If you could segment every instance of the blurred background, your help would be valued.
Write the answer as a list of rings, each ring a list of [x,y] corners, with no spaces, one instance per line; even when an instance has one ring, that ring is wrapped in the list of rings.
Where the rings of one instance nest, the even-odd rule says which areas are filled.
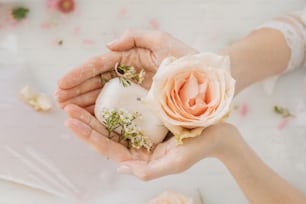
[[[37,89],[50,95],[55,90],[57,81],[62,75],[91,57],[107,52],[106,43],[120,36],[123,31],[129,28],[156,29],[168,32],[198,50],[215,52],[243,37],[253,29],[274,17],[304,8],[305,0],[157,0],[153,1],[135,0],[67,0],[59,8],[57,0],[0,0],[0,73],[2,77],[0,82],[2,94],[0,98],[0,140],[2,152],[12,152],[0,158],[0,200],[0,204],[31,203],[146,203],[153,197],[165,190],[169,189],[189,195],[199,203],[200,193],[207,204],[232,203],[240,204],[247,202],[240,190],[226,170],[219,162],[211,159],[204,160],[183,174],[175,176],[171,176],[147,183],[140,182],[135,178],[116,174],[116,164],[103,158],[73,137],[63,126],[65,115],[56,109],[49,115],[39,115],[24,104],[17,102],[16,94],[19,88],[28,83],[34,84]],[[302,69],[280,77],[275,84],[269,81],[252,86],[239,95],[234,102],[235,107],[229,121],[238,126],[247,141],[263,159],[270,166],[293,184],[306,193],[306,158],[305,154],[306,144],[306,70]],[[70,182],[80,186],[77,191],[85,192],[81,198],[72,193],[68,196],[54,185],[45,185],[46,181],[35,181],[28,176],[29,172],[36,174],[33,168],[27,171],[20,160],[15,160],[16,155],[28,156],[18,151],[25,145],[20,139],[20,133],[27,131],[26,136],[41,138],[39,134],[50,131],[48,139],[39,141],[39,146],[49,146],[38,151],[55,164],[57,170],[62,172]],[[288,108],[296,117],[285,118],[272,112],[275,105]],[[30,118],[41,122],[38,124],[26,120]],[[30,142],[26,140],[28,146],[35,149]],[[46,140],[58,146],[45,144]],[[103,179],[100,183],[96,178],[101,178],[101,170]],[[84,163],[89,170],[83,171]],[[55,141],[49,139],[61,138]],[[64,146],[67,142],[71,146]],[[19,146],[15,146],[17,140]]]

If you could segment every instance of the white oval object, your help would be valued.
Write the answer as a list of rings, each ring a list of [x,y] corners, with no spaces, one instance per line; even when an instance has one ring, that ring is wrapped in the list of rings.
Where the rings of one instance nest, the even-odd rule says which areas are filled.
[[[153,144],[157,144],[161,142],[165,137],[168,131],[168,129],[164,126],[162,122],[157,115],[150,110],[147,105],[140,100],[145,97],[148,91],[142,87],[132,82],[131,81],[131,85],[124,87],[120,82],[119,78],[114,78],[106,83],[103,88],[96,101],[95,108],[94,112],[97,119],[102,123],[103,123],[102,113],[105,108],[111,108],[122,109],[132,113],[138,112],[142,115],[134,121],[138,128],[141,128],[143,132],[146,137],[150,138]],[[116,131],[119,133],[119,130]]]

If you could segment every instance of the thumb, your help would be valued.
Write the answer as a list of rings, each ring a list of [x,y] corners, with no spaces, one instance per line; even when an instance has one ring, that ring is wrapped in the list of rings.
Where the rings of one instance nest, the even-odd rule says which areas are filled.
[[[122,36],[118,39],[115,40],[108,43],[107,46],[111,51],[125,51],[134,48],[138,48],[151,49],[158,41],[163,34],[162,32],[158,31],[143,30],[135,29],[130,29],[126,31],[125,31]]]

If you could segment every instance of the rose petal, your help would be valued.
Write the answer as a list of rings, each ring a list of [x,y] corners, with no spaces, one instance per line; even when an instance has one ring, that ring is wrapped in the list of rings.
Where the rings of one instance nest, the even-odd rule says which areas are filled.
[[[229,57],[225,57],[210,53],[204,53],[191,56],[187,56],[176,60],[171,59],[167,59],[162,63],[154,77],[152,85],[148,95],[147,100],[153,106],[152,108],[157,112],[167,128],[180,138],[189,136],[195,136],[192,131],[199,128],[202,129],[206,127],[222,120],[228,115],[231,101],[234,95],[235,81],[230,74],[230,64]]]

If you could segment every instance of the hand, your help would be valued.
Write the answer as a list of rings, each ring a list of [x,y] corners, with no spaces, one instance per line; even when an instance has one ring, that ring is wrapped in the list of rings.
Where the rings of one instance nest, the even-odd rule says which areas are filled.
[[[112,140],[106,136],[107,132],[102,124],[97,121],[96,118],[85,110],[73,104],[69,104],[64,109],[69,117],[65,125],[74,132],[77,136],[103,155],[118,162],[120,164],[118,171],[122,173],[129,173],[145,181],[171,174],[182,172],[187,169],[200,160],[207,157],[213,157],[222,158],[223,155],[227,155],[231,147],[230,143],[236,140],[234,138],[239,134],[234,126],[225,123],[216,125],[206,128],[200,136],[193,138],[185,139],[183,145],[177,145],[174,137],[165,142],[158,144],[150,153],[143,149],[129,149],[123,144],[118,143],[116,140]]]
[[[198,137],[184,139],[182,145],[177,145],[174,137],[163,143],[158,144],[147,160],[134,159],[121,162],[118,171],[122,173],[131,174],[145,181],[155,179],[164,176],[172,174],[180,173],[190,168],[194,164],[207,157],[215,157],[223,162],[236,144],[232,141],[237,141],[236,138],[241,139],[240,134],[234,126],[226,123],[219,123],[221,124],[214,125],[207,128]]]
[[[58,83],[59,87],[55,94],[57,101],[59,107],[63,108],[68,104],[75,104],[87,110],[92,113],[94,108],[95,101],[103,86],[101,82],[100,75],[113,69],[116,63],[134,66],[137,70],[144,69],[146,73],[144,81],[142,84],[145,88],[149,88],[151,84],[152,80],[151,80],[163,59],[168,56],[180,57],[186,55],[196,53],[197,51],[176,39],[169,34],[158,31],[136,30],[128,30],[117,40],[112,42],[108,46],[111,52],[92,58],[82,65],[66,74]]]

